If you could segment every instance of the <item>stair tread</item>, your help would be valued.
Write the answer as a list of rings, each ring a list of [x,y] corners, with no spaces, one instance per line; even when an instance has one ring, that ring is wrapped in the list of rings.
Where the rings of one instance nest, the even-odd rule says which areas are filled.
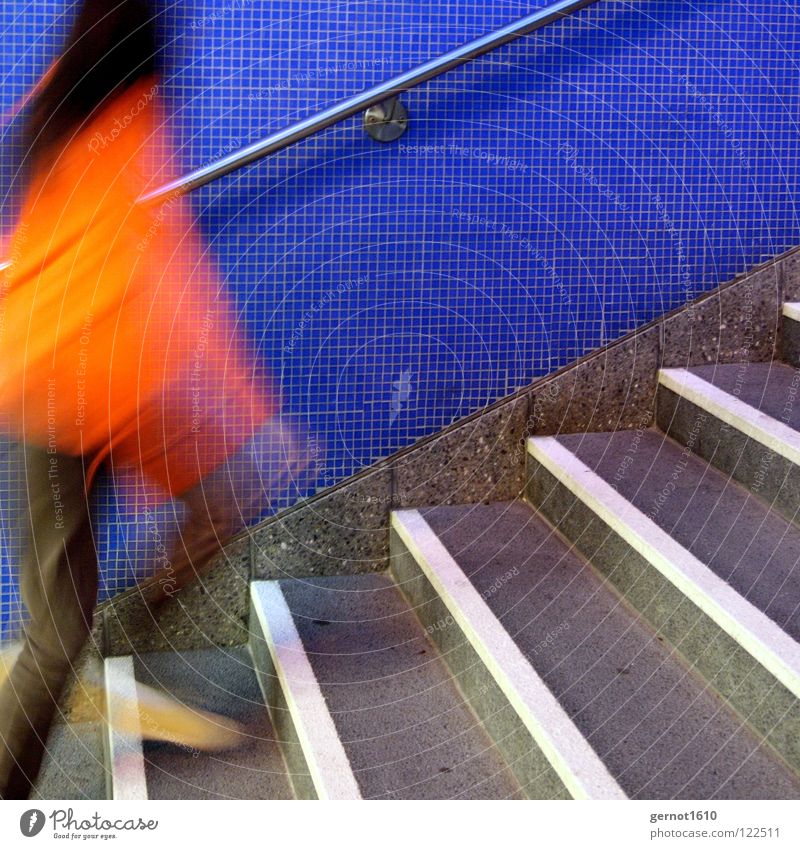
[[[782,762],[776,759],[724,704],[599,577],[527,503],[505,502],[486,505],[425,508],[421,513],[618,782],[632,798],[767,798],[797,798],[800,794],[800,781]]]
[[[733,480],[671,439],[656,431],[560,435],[557,440],[680,544],[796,640],[800,639],[800,618],[797,601],[800,595],[800,529]]]
[[[517,798],[522,794],[514,777],[464,700],[443,661],[411,608],[390,577],[377,574],[280,581],[281,587],[341,740],[365,798]]]
[[[237,646],[230,648],[214,648],[176,652],[156,652],[137,655],[133,660],[137,681],[165,691],[186,704],[234,719],[245,727],[249,740],[237,749],[219,752],[199,752],[173,744],[150,741],[144,741],[145,768],[149,798],[174,799],[293,799],[288,776],[263,700],[247,647]]]
[[[686,370],[763,413],[795,430],[800,431],[800,386],[795,368],[780,362],[748,363],[693,366]]]

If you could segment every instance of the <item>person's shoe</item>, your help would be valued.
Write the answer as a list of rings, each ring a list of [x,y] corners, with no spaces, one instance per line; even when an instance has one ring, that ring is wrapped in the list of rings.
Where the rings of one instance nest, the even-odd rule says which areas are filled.
[[[218,751],[235,747],[242,744],[246,739],[243,727],[231,719],[186,705],[166,694],[137,681],[136,688],[137,698],[136,703],[115,692],[106,692],[106,698],[114,700],[114,731],[140,736],[146,740],[164,741],[186,748],[205,751]]]

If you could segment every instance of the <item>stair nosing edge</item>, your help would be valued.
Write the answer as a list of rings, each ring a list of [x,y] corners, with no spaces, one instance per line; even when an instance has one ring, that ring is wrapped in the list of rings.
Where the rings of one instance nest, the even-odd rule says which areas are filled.
[[[796,302],[784,302],[782,308],[782,315],[794,321],[800,322],[800,303]]]

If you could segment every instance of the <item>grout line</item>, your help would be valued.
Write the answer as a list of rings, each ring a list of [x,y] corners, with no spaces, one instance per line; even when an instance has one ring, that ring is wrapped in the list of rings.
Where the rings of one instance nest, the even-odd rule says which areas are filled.
[[[776,624],[652,521],[553,437],[542,437],[528,440],[528,450],[531,456],[586,505],[606,524],[766,669],[796,697],[800,697],[800,653],[796,642]]]
[[[392,525],[467,639],[573,798],[586,799],[623,799],[627,796],[535,670],[420,513],[416,510],[399,510],[392,513]]]
[[[256,581],[251,584],[251,596],[254,609],[265,640],[319,799],[362,799],[360,789],[317,680],[310,663],[287,602],[277,581]]]

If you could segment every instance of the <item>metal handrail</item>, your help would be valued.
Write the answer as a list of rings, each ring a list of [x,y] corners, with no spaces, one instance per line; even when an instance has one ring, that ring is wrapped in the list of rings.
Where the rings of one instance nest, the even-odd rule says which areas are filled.
[[[188,193],[231,172],[288,147],[314,134],[425,82],[551,23],[568,16],[598,0],[560,0],[556,3],[528,15],[498,30],[483,36],[323,110],[201,168],[141,196],[138,202],[149,204],[176,194]]]
[[[279,151],[371,107],[382,103],[425,82],[558,20],[563,19],[598,0],[560,0],[499,29],[483,36],[323,110],[184,176],[140,196],[136,203],[148,205],[190,192],[236,170]],[[0,261],[0,272],[11,263]]]

